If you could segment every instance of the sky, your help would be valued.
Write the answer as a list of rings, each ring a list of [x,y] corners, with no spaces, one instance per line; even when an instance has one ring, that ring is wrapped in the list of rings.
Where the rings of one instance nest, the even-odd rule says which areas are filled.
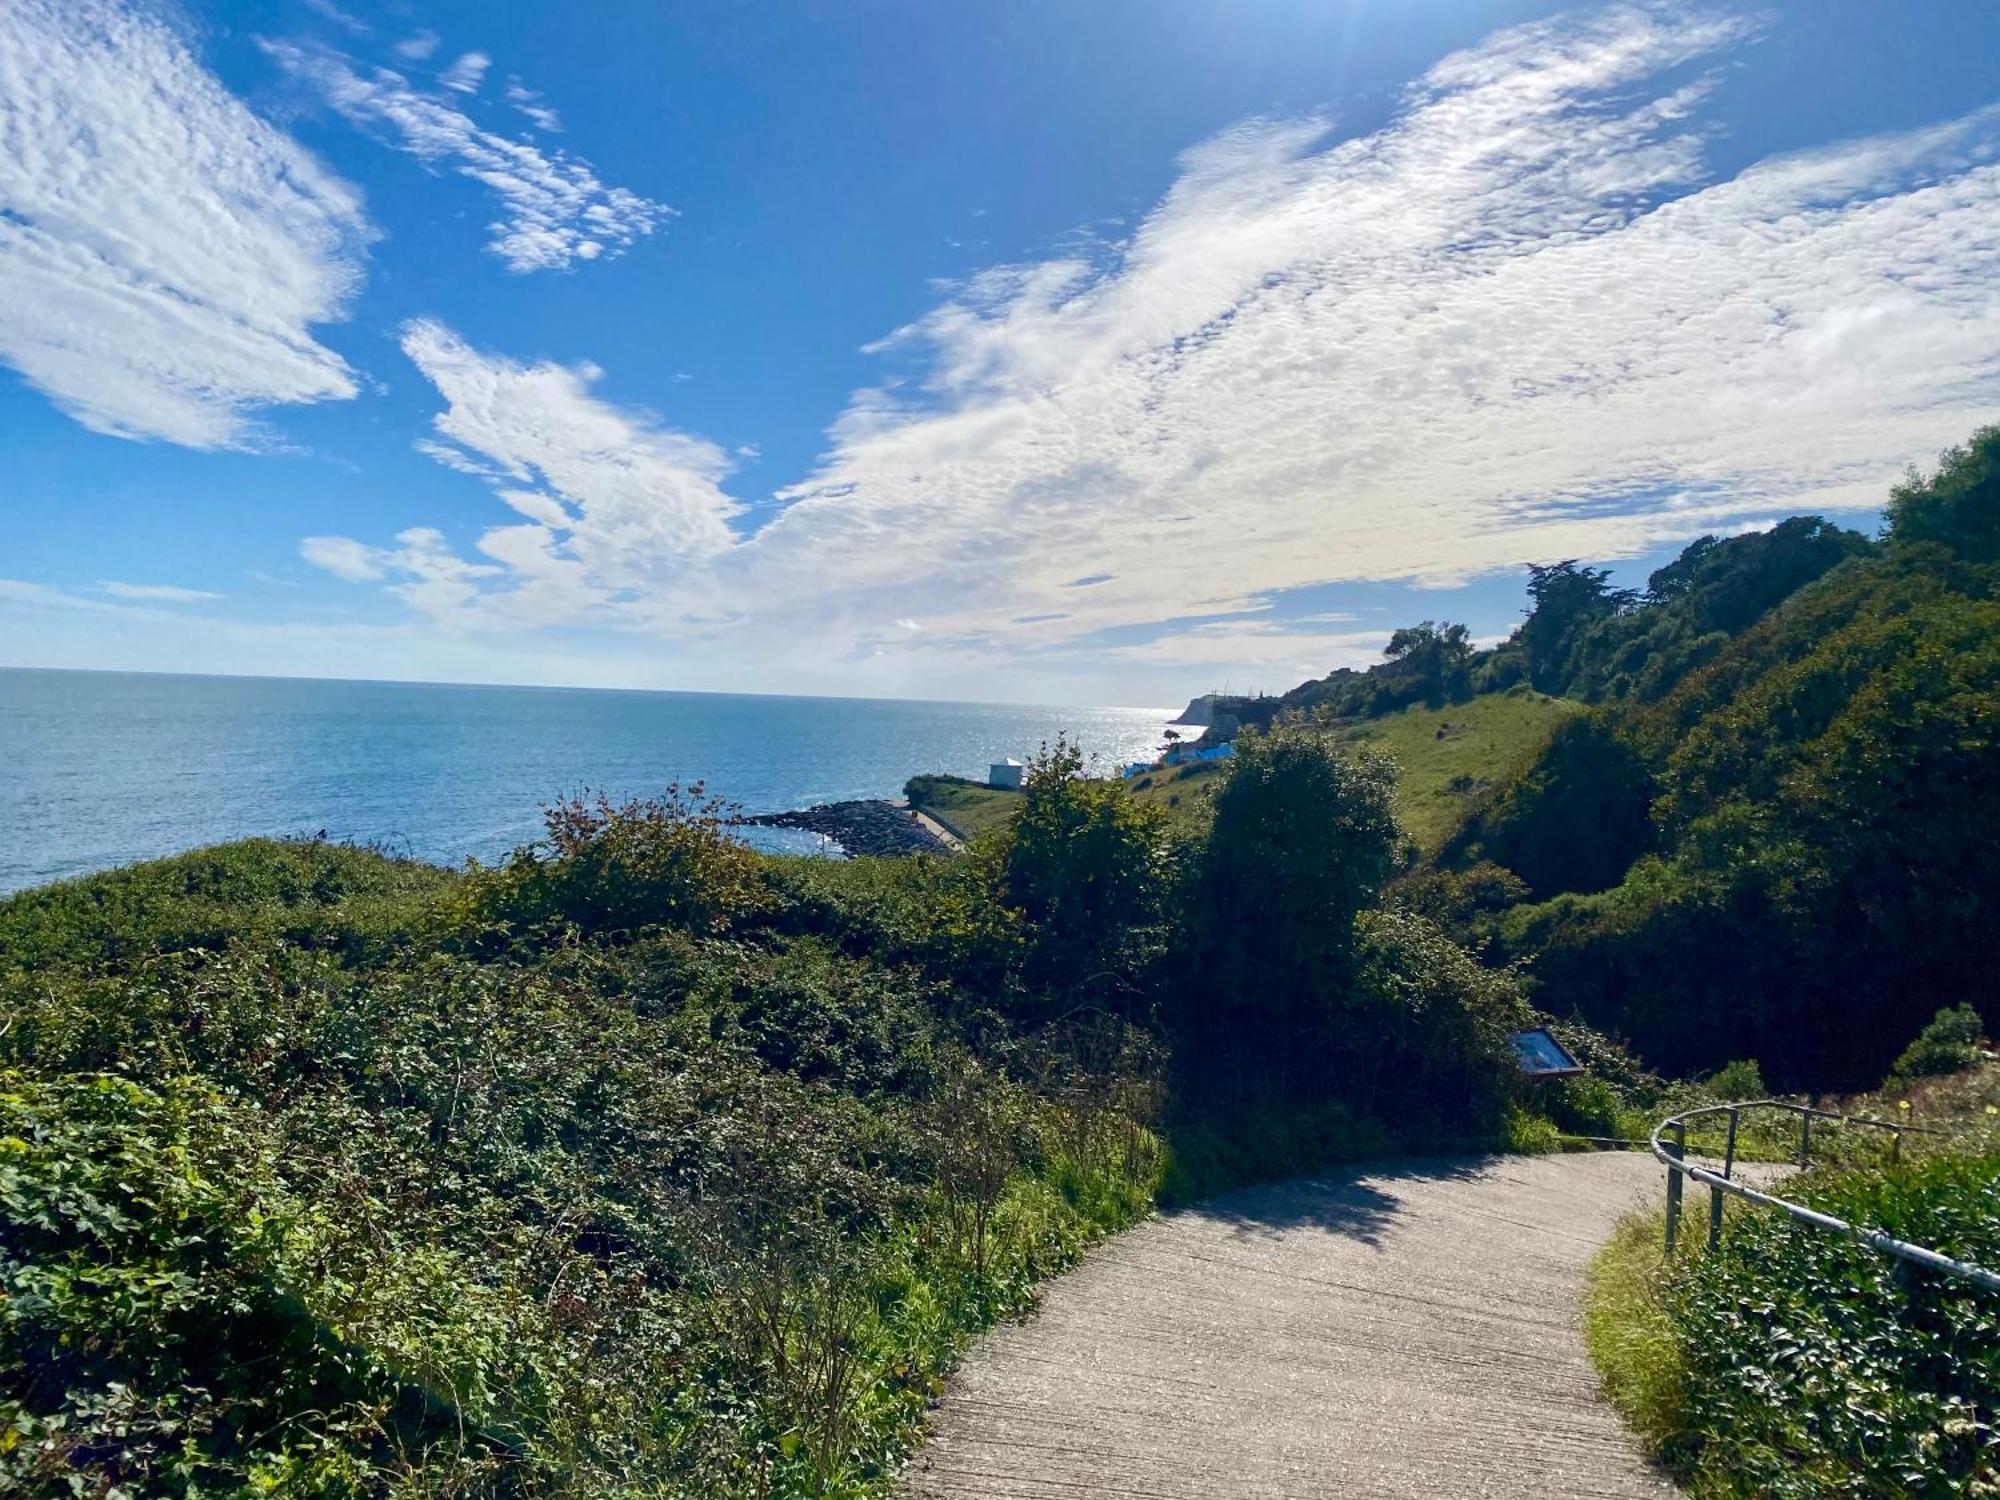
[[[1524,563],[1584,558],[1637,583],[1687,541],[1811,510],[1872,531],[1889,484],[2000,415],[2000,15],[1990,0],[1557,5],[1509,0],[689,0],[550,5],[349,0],[0,0],[0,664],[1153,706],[1212,689],[1269,690],[1375,659],[1396,624],[1450,618],[1497,639],[1519,619]]]

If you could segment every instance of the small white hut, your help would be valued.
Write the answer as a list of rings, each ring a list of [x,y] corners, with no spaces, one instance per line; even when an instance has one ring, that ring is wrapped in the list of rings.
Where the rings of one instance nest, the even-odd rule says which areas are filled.
[[[1021,789],[1026,766],[1020,761],[1010,757],[1001,761],[990,764],[988,785],[993,788],[1010,789]]]

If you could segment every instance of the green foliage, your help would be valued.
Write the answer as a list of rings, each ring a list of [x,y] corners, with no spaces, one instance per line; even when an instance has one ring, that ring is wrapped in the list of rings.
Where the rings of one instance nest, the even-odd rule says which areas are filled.
[[[1085,778],[1081,752],[1061,738],[1033,761],[1024,780],[1023,800],[1005,856],[1005,901],[1020,914],[1027,935],[1026,978],[1029,987],[1049,991],[1058,1002],[1072,1002],[1099,987],[1125,990],[1157,951],[1169,867],[1165,817],[1157,807],[1131,799],[1116,782]]]
[[[1530,602],[1528,615],[1515,637],[1525,655],[1529,683],[1542,692],[1564,694],[1575,672],[1575,659],[1584,636],[1595,624],[1629,609],[1638,599],[1631,591],[1616,589],[1609,584],[1609,570],[1580,566],[1574,559],[1547,565],[1530,565],[1527,589]]]
[[[1776,1215],[1754,1214],[1738,1218],[1719,1252],[1697,1259],[1667,1291],[1667,1312],[1687,1368],[1681,1425],[1698,1494],[1797,1497],[1837,1494],[1944,1496],[1990,1493],[2000,1482],[2000,1312],[1991,1294],[1947,1277],[1898,1271],[1896,1262],[1840,1235],[1796,1231]],[[1813,1207],[1982,1264],[2000,1264],[2000,1156],[1946,1157],[1881,1173],[1840,1173],[1803,1184],[1803,1198]]]
[[[1655,835],[1649,811],[1658,787],[1640,747],[1609,716],[1589,712],[1560,723],[1540,756],[1502,789],[1488,806],[1471,820],[1450,847],[1448,857],[1489,859],[1518,875],[1539,899],[1567,891],[1590,892],[1616,885],[1637,858],[1651,849]]]
[[[1468,696],[1473,649],[1468,628],[1464,624],[1448,623],[1441,625],[1428,620],[1394,631],[1383,655],[1399,670],[1394,674],[1411,684],[1425,703],[1434,708]],[[1386,710],[1386,704],[1372,707],[1377,714]]]
[[[0,973],[0,1374],[0,1488],[25,1495],[234,1493],[713,1496],[879,1492],[908,1450],[938,1379],[973,1332],[1029,1304],[1036,1283],[1145,1207],[1158,1171],[1141,1079],[1107,1075],[1131,1050],[1020,1036],[969,983],[1007,972],[1017,917],[980,910],[998,860],[773,864],[723,841],[699,818],[597,807],[547,849],[497,872],[414,874],[374,855],[259,845],[199,857],[237,882],[199,908],[184,860],[0,903],[0,929],[27,935],[38,962]],[[308,858],[389,903],[267,899]]]
[[[1654,853],[1637,858],[1614,887],[1521,907],[1492,923],[1500,955],[1532,957],[1542,1005],[1624,1033],[1651,1062],[1679,1073],[1713,1068],[1731,1056],[1757,1055],[1777,1085],[1851,1089],[1872,1083],[1940,996],[1990,994],[1979,956],[2000,941],[2000,891],[1983,832],[2000,817],[2000,614],[1987,575],[1961,567],[1936,547],[1898,546],[1837,568],[1791,597],[1658,703],[1615,709],[1614,729],[1660,787],[1651,812]],[[1631,845],[1579,818],[1569,859],[1576,870],[1616,865]]]
[[[1378,756],[1352,753],[1324,732],[1285,723],[1245,738],[1216,800],[1215,824],[1185,893],[1190,965],[1166,998],[1182,1100],[1192,1115],[1235,1118],[1256,1103],[1283,1116],[1333,1099],[1358,1120],[1471,1135],[1496,1130],[1511,1075],[1505,1037],[1527,1014],[1514,975],[1484,968],[1430,921],[1408,910],[1373,905],[1394,864],[1397,833],[1389,806],[1393,769]]]
[[[1940,542],[1971,562],[2000,561],[2000,426],[1987,426],[1976,431],[1966,445],[1946,450],[1935,473],[1927,476],[1914,471],[1892,490],[1887,511],[1891,538],[1904,543]]]
[[[1599,1374],[1603,1396],[1617,1408],[1652,1453],[1670,1466],[1686,1464],[1685,1411],[1689,1359],[1668,1312],[1663,1271],[1663,1218],[1656,1212],[1627,1215],[1589,1265],[1583,1301],[1584,1344]]]
[[[1865,538],[1813,516],[1798,516],[1767,530],[1726,539],[1703,536],[1650,578],[1645,606],[1625,609],[1595,620],[1575,643],[1564,686],[1568,694],[1591,702],[1620,701],[1655,702],[1716,656],[1771,609],[1849,559],[1867,556],[1872,549]]]
[[[26,891],[0,902],[0,970],[80,961],[127,965],[164,953],[224,947],[231,939],[259,932],[300,946],[333,949],[358,961],[381,956],[413,941],[425,924],[430,901],[450,884],[450,876],[437,868],[363,849],[317,841],[252,840],[193,852],[151,864]]]
[[[1769,1098],[1770,1094],[1758,1065],[1754,1059],[1730,1061],[1705,1081],[1706,1090],[1718,1100],[1736,1102]]]
[[[470,898],[475,917],[524,931],[565,927],[586,935],[635,932],[650,926],[667,925],[717,933],[763,905],[765,894],[758,857],[730,833],[736,817],[726,803],[706,797],[699,782],[688,788],[670,787],[659,797],[614,805],[606,797],[564,799],[545,810],[545,843],[516,851],[502,867],[476,876]]]
[[[1720,1251],[1703,1253],[1697,1238],[1671,1263],[1661,1260],[1662,1219],[1658,1211],[1628,1217],[1592,1265],[1585,1300],[1585,1338],[1608,1395],[1651,1449],[1700,1500],[1837,1495],[1910,1497],[1983,1496],[2000,1483],[2000,1316],[1990,1295],[1965,1282],[1913,1269],[1843,1236],[1803,1229],[1779,1214],[1731,1206]],[[1878,1170],[1817,1172],[1797,1181],[1790,1194],[1810,1206],[1988,1266],[2000,1259],[2000,1157],[1976,1151]]]
[[[324,1494],[364,1494],[397,1469],[418,1464],[489,1478],[512,1455],[507,1435],[483,1429],[470,1370],[450,1364],[450,1350],[371,1350],[354,1343],[338,1319],[359,1310],[323,1262],[341,1228],[278,1182],[271,1141],[252,1112],[194,1084],[169,1083],[156,1092],[123,1078],[82,1075],[46,1081],[0,1072],[0,1406],[0,1483],[12,1494],[70,1493],[69,1479],[94,1475],[124,1492],[227,1493],[290,1485]],[[279,1434],[293,1423],[306,1424],[309,1439],[288,1444]]]
[[[1980,1042],[1983,1026],[1979,1013],[1968,1003],[1940,1009],[1898,1058],[1892,1070],[1892,1083],[1965,1071],[1977,1066],[1981,1060]]]

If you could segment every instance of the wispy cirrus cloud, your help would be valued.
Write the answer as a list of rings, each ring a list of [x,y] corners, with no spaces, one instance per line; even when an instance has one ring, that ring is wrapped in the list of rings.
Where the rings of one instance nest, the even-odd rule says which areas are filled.
[[[372,236],[358,193],[236,99],[197,61],[184,38],[157,15],[98,0],[11,0],[0,8],[0,357],[75,419],[98,432],[213,449],[249,442],[251,414],[262,406],[349,398],[357,388],[346,362],[314,338],[313,327],[340,318],[358,282],[360,250]]]
[[[1344,137],[1325,119],[1250,121],[1186,152],[1173,187],[1120,245],[984,273],[880,346],[918,374],[854,395],[815,474],[780,494],[777,517],[739,542],[710,527],[697,547],[666,528],[573,533],[502,493],[541,532],[481,551],[504,571],[477,586],[487,621],[506,622],[508,595],[565,567],[565,585],[531,596],[543,622],[567,599],[582,619],[615,598],[621,622],[674,637],[727,629],[854,650],[1081,653],[1104,641],[1133,659],[1223,667],[1364,649],[1374,637],[1268,624],[1258,617],[1289,590],[1362,579],[1448,584],[1532,558],[1617,555],[1789,509],[1874,507],[1895,474],[1992,414],[2000,389],[2000,110],[1771,159],[1719,179],[1709,166],[1711,71],[1756,36],[1755,16],[1666,4],[1615,6],[1507,30],[1429,70],[1382,129]],[[1233,615],[1250,623],[1184,627],[1175,621]],[[527,384],[520,399],[570,401]]]
[[[100,591],[114,598],[131,601],[163,603],[192,603],[216,600],[224,597],[217,592],[163,584],[138,584],[104,579],[99,584]]]
[[[658,229],[672,212],[665,205],[601,181],[589,161],[484,128],[448,97],[423,91],[395,70],[360,64],[341,53],[314,43],[266,40],[262,47],[288,72],[311,87],[349,122],[424,162],[443,167],[483,185],[500,199],[503,215],[489,226],[488,248],[513,272],[552,270],[616,254]],[[483,52],[465,53],[441,79],[448,89],[474,92],[490,61]]]
[[[439,78],[439,82],[446,88],[459,93],[468,94],[477,93],[493,60],[488,54],[476,50],[462,54]]]
[[[518,79],[510,79],[505,92],[506,101],[538,128],[560,134],[564,129],[559,113],[545,102],[542,95],[525,87]]]

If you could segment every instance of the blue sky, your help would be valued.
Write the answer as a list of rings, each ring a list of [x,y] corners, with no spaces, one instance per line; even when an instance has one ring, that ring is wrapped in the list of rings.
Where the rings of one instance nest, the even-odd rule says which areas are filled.
[[[1220,686],[1273,688],[1375,655],[1393,624],[1446,616],[1496,636],[1518,613],[1520,563],[1581,555],[1637,579],[1688,538],[1814,508],[1870,527],[1889,480],[2000,412],[2000,11],[1988,3],[1562,6],[1441,0],[1146,0],[549,6],[13,0],[0,21],[0,663],[1142,704]]]

